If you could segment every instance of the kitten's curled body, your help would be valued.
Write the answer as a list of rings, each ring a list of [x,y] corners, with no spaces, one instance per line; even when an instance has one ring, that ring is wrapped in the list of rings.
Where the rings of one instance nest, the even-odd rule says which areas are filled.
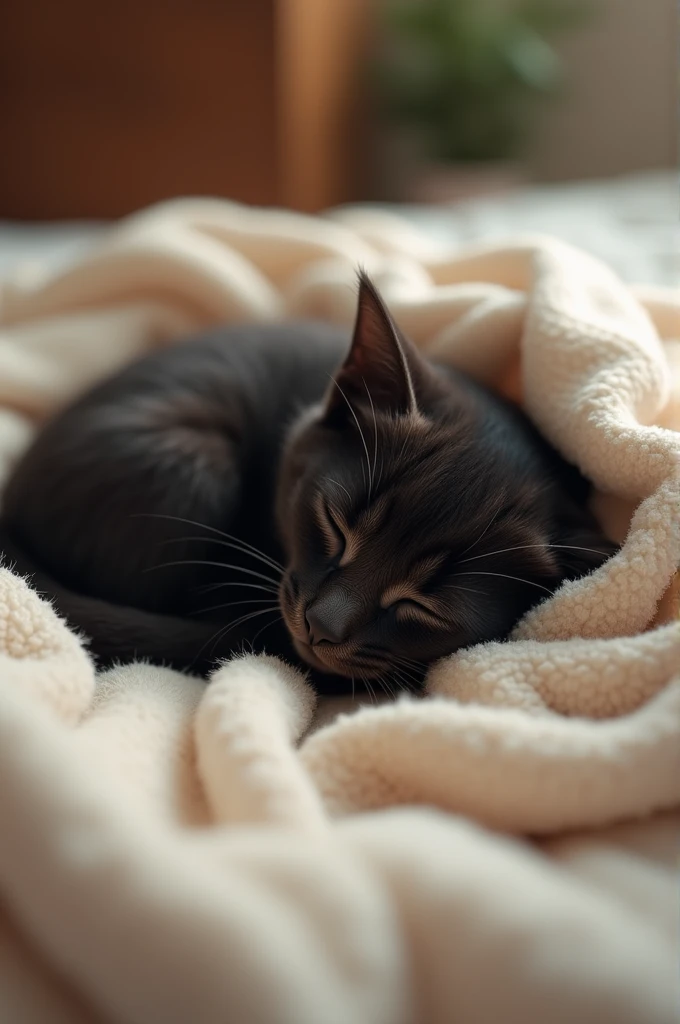
[[[611,550],[585,508],[587,483],[546,444],[520,411],[450,368],[427,362],[399,333],[371,283],[362,278],[352,347],[344,331],[320,324],[240,326],[216,330],[199,339],[150,355],[94,389],[47,425],[15,471],[5,494],[2,526],[7,554],[20,568],[38,569],[38,585],[55,598],[58,610],[90,636],[94,653],[106,661],[141,656],[203,671],[218,657],[251,645],[312,666],[318,687],[374,677],[404,683],[421,675],[424,666],[464,645],[506,636],[524,612],[560,584],[597,566]],[[252,619],[229,625],[254,610]]]

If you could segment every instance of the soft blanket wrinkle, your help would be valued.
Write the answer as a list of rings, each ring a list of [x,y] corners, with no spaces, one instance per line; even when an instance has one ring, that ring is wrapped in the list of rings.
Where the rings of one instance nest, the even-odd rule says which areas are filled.
[[[382,704],[318,703],[302,673],[267,656],[241,656],[217,668],[210,683],[139,662],[96,673],[83,638],[75,636],[25,580],[0,567],[0,1019],[8,1024],[219,1024],[228,1019],[244,1024],[526,1024],[669,1024],[677,1019],[677,858],[680,817],[680,635],[677,574],[680,546],[680,294],[657,288],[628,289],[600,262],[554,239],[534,236],[446,255],[397,217],[366,209],[342,210],[317,219],[208,199],[184,199],[158,205],[125,220],[78,262],[62,270],[17,267],[0,285],[0,488],[42,420],[87,387],[138,355],[214,323],[310,316],[351,324],[357,266],[372,274],[403,329],[423,348],[519,399],[547,437],[594,481],[594,508],[622,550],[590,577],[566,585],[526,616],[508,642],[467,649],[431,667],[424,696]]]

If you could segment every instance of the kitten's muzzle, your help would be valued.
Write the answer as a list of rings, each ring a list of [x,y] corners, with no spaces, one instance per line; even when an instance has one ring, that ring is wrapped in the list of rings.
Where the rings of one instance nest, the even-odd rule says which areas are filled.
[[[350,677],[360,672],[369,676],[379,673],[366,664],[357,664],[355,660],[360,651],[359,647],[352,639],[361,623],[362,610],[361,601],[345,588],[333,587],[313,597],[306,604],[300,593],[300,589],[291,578],[291,573],[283,579],[281,587],[281,607],[285,622],[296,649],[301,658],[313,667],[328,673]]]

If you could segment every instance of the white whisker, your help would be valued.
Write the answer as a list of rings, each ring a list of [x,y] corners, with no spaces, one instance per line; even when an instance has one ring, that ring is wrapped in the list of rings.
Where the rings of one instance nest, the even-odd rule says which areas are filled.
[[[329,483],[341,488],[347,496],[350,502],[353,500],[351,494],[345,486],[339,482],[333,479],[327,478]]]
[[[201,648],[193,661],[199,660],[198,659],[210,642],[212,641],[212,646],[210,652],[211,656],[217,643],[233,629],[246,622],[263,614],[270,613],[276,609],[267,608],[252,612],[240,617],[217,630]]]
[[[224,581],[205,585],[195,588],[196,592],[207,593],[211,591],[225,587],[236,587],[252,589],[256,589],[278,596],[278,589],[275,587],[267,587],[260,584],[255,584],[247,582],[237,581]]]
[[[254,553],[267,558],[277,570],[284,571],[284,567],[274,559],[267,556],[256,547],[244,541],[237,537],[215,527],[190,519],[167,514],[153,513],[133,513],[130,518],[155,518],[178,522],[204,529],[230,541],[235,541]]]
[[[397,461],[400,462],[403,458],[406,446],[408,442],[411,438],[413,433],[414,427],[413,421],[410,421],[407,428],[401,450]]]
[[[368,449],[364,434],[355,411],[349,400],[335,378],[331,376],[331,379],[335,384],[348,406],[355,422],[361,438],[365,453],[366,461],[366,465],[368,473],[368,487],[369,501],[372,490],[372,483],[370,461]]]
[[[384,456],[381,451],[381,458],[380,471],[378,481],[376,488],[379,488],[383,478],[384,464]]]
[[[409,658],[403,655],[398,655],[398,659],[416,668],[425,671],[428,667],[427,663],[414,659]]]
[[[364,385],[368,396],[372,411],[374,431],[374,453],[372,475],[372,483],[375,484],[375,477],[377,466],[378,440],[376,416],[373,400],[365,380],[364,380]],[[370,499],[370,492],[369,494],[369,501]]]
[[[415,663],[411,663],[410,660],[397,655],[391,655],[393,671],[399,671],[409,685],[409,688],[420,688],[427,667],[423,664],[416,667]]]
[[[445,584],[442,589],[455,589],[462,592],[471,593],[482,596],[485,596],[484,593],[474,589],[460,586],[453,584]]]
[[[525,545],[518,545],[511,547],[477,555],[466,559],[460,560],[458,564],[463,564],[470,561],[489,557],[503,553],[508,553],[513,551],[533,548],[550,549],[564,549],[581,551],[603,555],[607,553],[597,549],[572,545],[548,544],[527,544]]]
[[[377,677],[377,681],[384,693],[390,700],[394,700],[396,696],[396,692],[387,679],[384,673]]]
[[[470,572],[457,573],[454,575],[483,575],[509,579],[528,585],[534,586],[550,594],[554,592],[546,587],[533,581],[528,580],[507,574],[481,571],[468,571]]]
[[[466,548],[461,554],[465,554],[470,550],[477,546],[497,519],[500,512],[503,506],[502,498],[501,501],[493,516],[475,542]]]
[[[270,577],[256,571],[232,564],[206,560],[182,560],[172,561],[153,566],[143,570],[144,573],[164,568],[187,565],[197,565],[208,566],[233,570],[261,579],[271,584],[276,584],[277,581]]]
[[[408,675],[402,665],[392,665],[392,673],[393,677],[396,681],[399,688],[402,692],[406,691],[410,691],[416,687],[417,683],[416,679]],[[396,696],[395,692],[392,696]]]
[[[238,600],[219,604],[196,610],[197,611],[190,613],[194,615],[202,614],[230,607],[254,604],[263,604],[269,599],[261,598],[256,599]],[[274,609],[279,607],[278,603],[269,603],[268,608]]]
[[[254,654],[254,645],[257,640],[262,632],[274,625],[278,622],[283,620],[283,616],[279,615],[278,617],[274,619],[270,622],[265,624],[255,635],[252,642],[253,652]]]
[[[377,697],[375,692],[368,678],[362,673],[358,673],[360,678],[364,684],[370,695],[372,703],[377,703]]]
[[[191,537],[171,538],[163,541],[162,544],[198,542],[213,543],[225,546],[245,555],[252,557],[262,562],[267,566],[277,572],[279,578],[284,570],[278,568],[276,563],[265,556],[249,550],[234,542],[226,541],[216,537],[201,537],[189,536]]]

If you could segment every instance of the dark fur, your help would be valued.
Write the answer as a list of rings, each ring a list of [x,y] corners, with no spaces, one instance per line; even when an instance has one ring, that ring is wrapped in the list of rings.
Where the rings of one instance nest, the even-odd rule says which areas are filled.
[[[4,497],[5,553],[21,571],[38,571],[37,585],[55,598],[59,611],[91,637],[93,651],[104,661],[141,656],[203,671],[217,658],[249,645],[311,664],[321,688],[333,687],[332,677],[414,679],[429,662],[471,643],[505,637],[521,616],[565,579],[578,577],[601,563],[612,550],[585,509],[587,483],[558,457],[518,410],[451,369],[430,364],[400,335],[370,283],[362,278],[356,327],[349,357],[345,332],[313,324],[232,327],[148,357],[89,393],[47,425],[16,470]],[[285,624],[267,613],[230,629],[228,624],[255,607],[273,573],[268,564],[222,543],[225,531],[287,567],[277,587]]]

